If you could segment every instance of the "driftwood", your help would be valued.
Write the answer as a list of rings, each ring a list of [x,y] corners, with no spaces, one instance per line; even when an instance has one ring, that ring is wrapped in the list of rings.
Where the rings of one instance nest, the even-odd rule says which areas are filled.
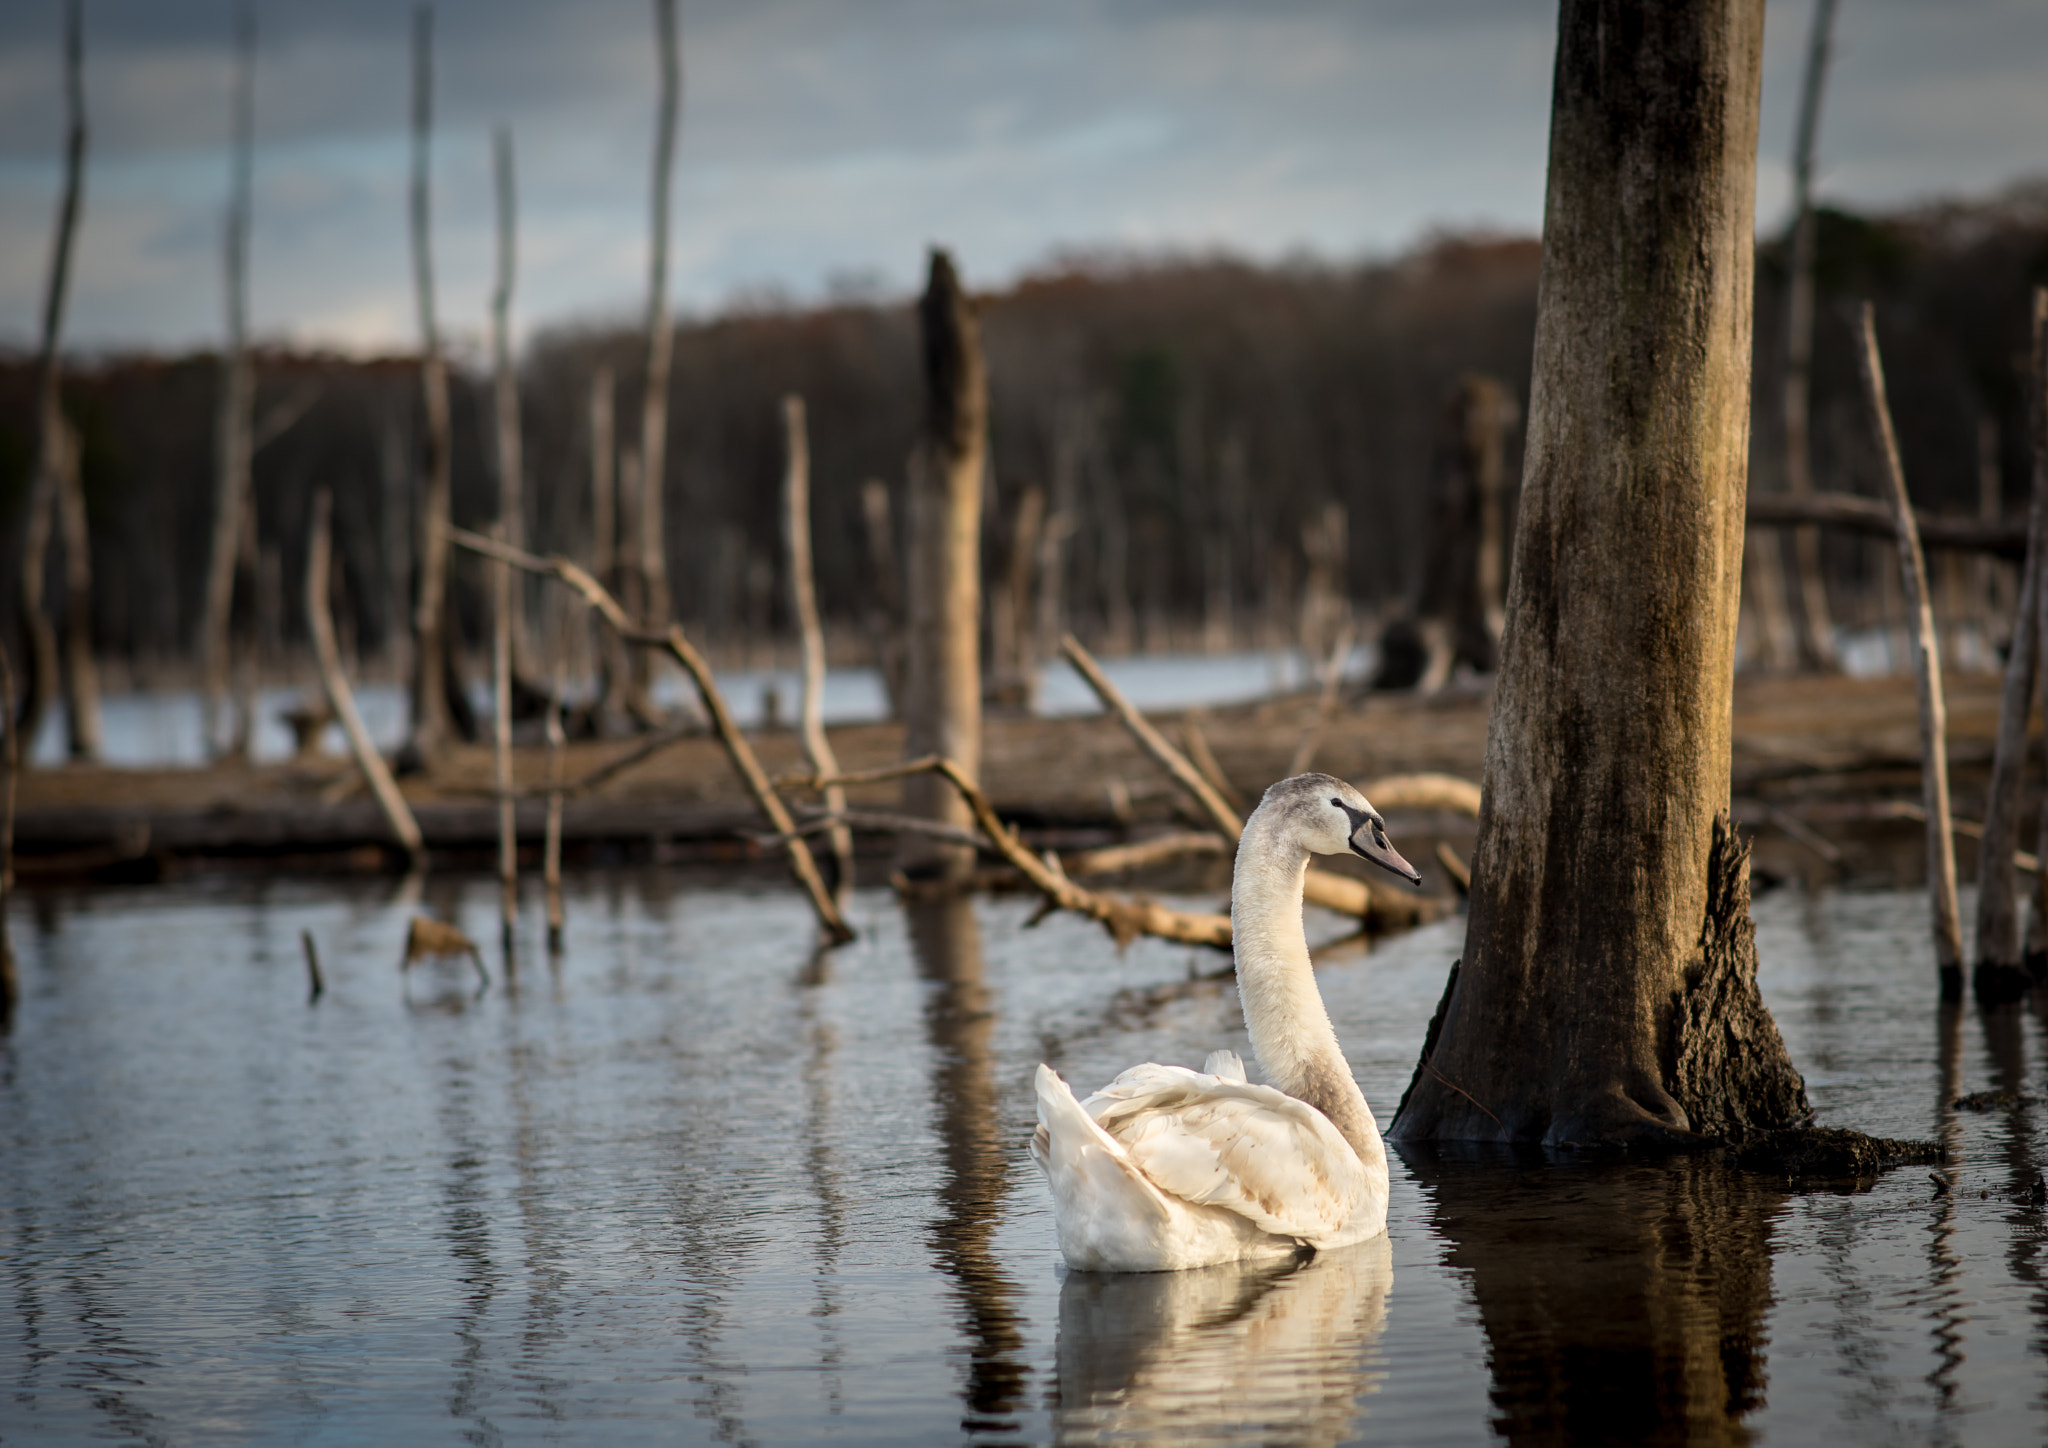
[[[807,760],[816,774],[830,776],[839,771],[824,725],[822,700],[826,666],[822,628],[815,593],[810,515],[810,481],[805,406],[801,397],[791,394],[781,401],[785,442],[784,531],[793,617],[799,629],[802,666],[799,730]],[[834,890],[842,902],[853,881],[853,858],[850,832],[841,824],[826,831],[835,864]],[[824,793],[827,813],[844,814],[844,791],[834,787]]]
[[[822,880],[808,846],[795,832],[795,823],[732,716],[705,660],[676,624],[660,630],[635,624],[609,592],[583,568],[563,557],[541,558],[465,530],[450,528],[448,537],[454,544],[536,574],[553,577],[573,588],[619,637],[630,644],[665,651],[690,674],[714,729],[742,781],[779,836],[788,838],[787,851],[792,873],[805,891],[827,937],[836,944],[854,939],[854,934]]]
[[[1182,722],[1182,741],[1188,758],[1235,814],[1242,816],[1248,813],[1247,806],[1213,754],[1204,730],[1195,718],[1189,717]]]
[[[1750,495],[1745,515],[1748,526],[1784,527],[1812,523],[1889,539],[1898,537],[1897,516],[1891,504],[1883,500],[1836,492],[1816,492],[1801,498],[1784,495]],[[1939,515],[1915,508],[1910,511],[1921,546],[1983,552],[2017,561],[2024,559],[2028,533],[2024,522],[1994,521]]]
[[[1962,949],[1947,773],[1945,705],[1941,684],[1939,646],[1932,616],[1926,569],[1907,489],[1887,398],[1872,304],[1864,302],[1859,315],[1859,362],[1878,450],[1895,519],[1901,575],[1915,623],[1917,677],[1923,757],[1923,796],[1928,818],[1927,843],[1934,940],[1943,999],[1962,998]]]
[[[2048,553],[2048,471],[2035,469],[2029,519],[2029,545],[2012,632],[1984,824],[1984,846],[1979,857],[1979,886],[1974,984],[1978,1000],[1990,1005],[2018,1000],[2030,983],[2022,956],[2013,857],[2019,830],[2021,779],[2028,745],[2027,722],[2034,694],[2040,655],[2040,592],[2043,582],[2044,553]],[[2048,360],[2048,292],[2037,288],[2034,295],[2033,360],[2037,380]]]
[[[1196,856],[1225,856],[1231,852],[1231,843],[1219,834],[1211,832],[1178,832],[1143,841],[1078,852],[1062,858],[1063,869],[1071,877],[1113,874],[1149,867],[1172,860]]]
[[[811,776],[799,782],[813,790],[926,774],[945,780],[966,804],[983,837],[1054,907],[1082,914],[1101,922],[1120,946],[1142,935],[1225,949],[1231,946],[1231,922],[1227,915],[1180,912],[1144,899],[1123,900],[1086,889],[1068,878],[1055,856],[1038,857],[1022,844],[1013,830],[1002,822],[982,792],[955,762],[934,756],[872,770],[833,776]]]
[[[1416,773],[1381,777],[1361,787],[1361,791],[1374,806],[1383,812],[1391,810],[1424,811],[1438,810],[1466,815],[1476,819],[1480,813],[1481,791],[1477,784],[1456,776],[1438,773]]]
[[[1189,794],[1229,840],[1235,842],[1242,833],[1243,822],[1188,759],[1162,736],[1109,680],[1091,654],[1070,633],[1062,636],[1061,650],[1102,702],[1124,725],[1138,743]],[[1365,882],[1312,868],[1304,876],[1304,897],[1308,902],[1364,919],[1372,909],[1376,894]]]
[[[424,866],[426,856],[422,832],[364,725],[341,664],[328,598],[329,591],[331,496],[324,488],[315,495],[313,523],[308,547],[305,610],[324,687],[330,706],[340,721],[353,756],[394,834],[408,853],[414,869]]]

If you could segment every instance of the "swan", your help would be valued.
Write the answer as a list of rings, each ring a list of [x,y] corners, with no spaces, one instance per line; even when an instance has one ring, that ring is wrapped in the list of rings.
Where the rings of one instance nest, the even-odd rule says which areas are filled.
[[[1151,1063],[1135,1066],[1082,1102],[1047,1064],[1036,1070],[1038,1122],[1030,1152],[1051,1185],[1059,1246],[1070,1268],[1094,1271],[1167,1271],[1349,1245],[1384,1232],[1388,1189],[1386,1153],[1376,1122],[1343,1057],[1315,983],[1302,919],[1303,881],[1310,854],[1354,853],[1418,885],[1421,877],[1388,841],[1381,815],[1349,783],[1311,772],[1270,786],[1243,829],[1234,866],[1231,914],[1239,995],[1256,1058],[1273,1085],[1251,1084],[1236,1052],[1216,1050],[1200,1071]]]

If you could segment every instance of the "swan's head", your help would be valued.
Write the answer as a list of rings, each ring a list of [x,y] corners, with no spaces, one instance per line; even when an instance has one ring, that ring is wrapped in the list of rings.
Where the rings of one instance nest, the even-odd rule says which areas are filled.
[[[1358,790],[1342,780],[1324,773],[1309,773],[1283,780],[1267,788],[1257,813],[1279,815],[1304,847],[1317,854],[1354,854],[1419,886],[1421,875],[1391,846],[1382,816]]]

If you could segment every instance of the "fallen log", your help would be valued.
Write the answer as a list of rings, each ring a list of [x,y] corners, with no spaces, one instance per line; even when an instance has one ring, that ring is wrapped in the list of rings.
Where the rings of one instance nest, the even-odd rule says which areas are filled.
[[[1818,492],[1799,497],[1783,494],[1750,494],[1746,509],[1746,524],[1755,527],[1793,527],[1815,524],[1896,540],[1897,522],[1892,508],[1885,500],[1837,492]],[[1916,507],[1912,513],[1923,547],[1983,552],[2017,561],[2024,559],[2027,541],[2026,522],[1937,515]]]

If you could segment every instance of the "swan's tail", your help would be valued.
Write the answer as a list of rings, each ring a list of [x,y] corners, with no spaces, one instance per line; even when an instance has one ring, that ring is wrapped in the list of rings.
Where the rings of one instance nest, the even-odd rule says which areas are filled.
[[[1034,1134],[1031,1153],[1047,1177],[1054,1198],[1055,1218],[1062,1253],[1071,1266],[1087,1270],[1143,1261],[1159,1252],[1160,1239],[1170,1226],[1173,1213],[1157,1187],[1131,1161],[1123,1147],[1098,1126],[1057,1073],[1041,1063],[1036,1076],[1039,1127]]]

